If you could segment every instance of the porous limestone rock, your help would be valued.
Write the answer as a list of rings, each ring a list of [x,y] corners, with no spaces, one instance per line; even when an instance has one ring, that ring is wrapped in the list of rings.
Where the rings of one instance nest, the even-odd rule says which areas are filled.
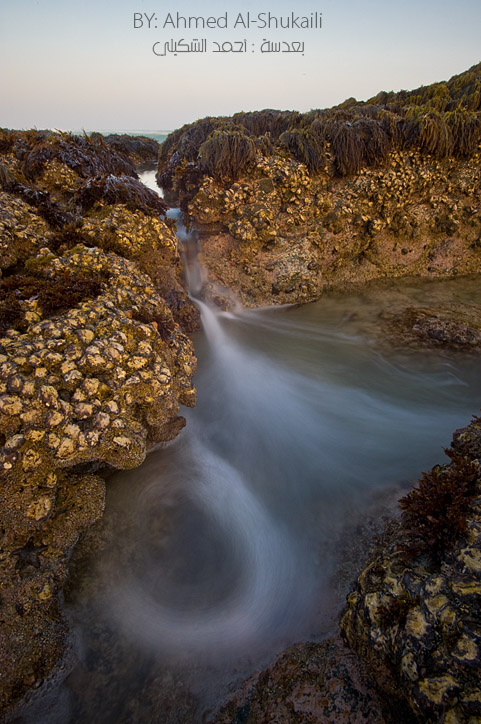
[[[327,176],[310,177],[304,165],[292,159],[259,156],[249,175],[233,183],[205,177],[199,190],[187,206],[188,212],[201,234],[202,259],[213,281],[236,291],[246,306],[303,302],[319,298],[323,290],[378,278],[409,276],[436,277],[479,272],[481,227],[478,213],[481,183],[479,154],[466,161],[433,159],[414,152],[394,151],[384,168],[362,169],[357,176],[338,179]]]

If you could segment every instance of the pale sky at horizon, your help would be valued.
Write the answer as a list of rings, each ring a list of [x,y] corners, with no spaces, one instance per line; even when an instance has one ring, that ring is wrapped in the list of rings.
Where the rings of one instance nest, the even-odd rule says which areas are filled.
[[[151,0],[83,0],[82,4],[68,0],[0,0],[0,127],[27,128],[170,130],[207,115],[230,115],[236,112],[271,108],[305,110],[332,106],[351,96],[364,101],[381,90],[410,89],[449,78],[481,61],[481,0],[458,0],[456,5],[441,0],[405,1],[403,5],[370,0],[363,3],[352,0],[281,0],[258,3],[248,0],[165,1]],[[323,29],[275,30],[231,27],[240,12],[245,20],[248,10],[254,18],[261,11],[282,18],[322,13]],[[228,13],[228,28],[188,30],[161,27],[168,13],[216,18]],[[155,56],[152,50],[153,43],[183,39],[189,42],[195,38],[207,40],[205,53]],[[263,40],[304,42],[304,54],[260,53]],[[245,53],[213,53],[214,42],[246,40]],[[134,28],[134,13],[156,14],[158,28]]]

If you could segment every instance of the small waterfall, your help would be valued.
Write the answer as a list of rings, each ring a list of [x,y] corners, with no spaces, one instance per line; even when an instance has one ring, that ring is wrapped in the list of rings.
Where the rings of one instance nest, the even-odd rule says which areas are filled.
[[[179,209],[168,212],[176,219],[189,293],[201,310],[203,331],[195,340],[200,360],[197,407],[187,413],[187,428],[171,448],[155,453],[149,463],[149,482],[139,492],[140,509],[147,517],[158,505],[165,519],[165,499],[177,499],[167,513],[176,520],[157,558],[147,551],[134,576],[125,578],[113,604],[120,620],[136,638],[181,658],[188,651],[205,659],[235,659],[245,652],[275,650],[282,642],[322,635],[325,626],[333,623],[332,594],[327,583],[335,561],[331,550],[347,515],[355,518],[380,490],[407,483],[441,458],[441,450],[471,404],[472,389],[479,386],[473,365],[456,368],[450,360],[415,355],[406,363],[379,354],[364,336],[346,301],[326,300],[302,309],[223,311],[203,300],[207,277],[198,260],[198,234],[185,230]]]
[[[249,441],[257,424],[249,422],[250,404],[246,405],[251,386],[258,403],[268,408],[279,391],[269,379],[270,366],[239,346],[224,327],[222,320],[230,317],[200,299],[207,276],[197,259],[198,241],[195,232],[189,234],[181,222],[178,209],[168,213],[176,219],[189,294],[200,307],[211,385],[199,380],[200,394],[208,403],[200,405],[200,414],[189,415],[187,428],[173,448],[162,451],[163,465],[141,494],[140,507],[145,512],[163,504],[165,490],[176,496],[181,491],[182,520],[179,528],[173,531],[166,548],[157,558],[148,552],[132,576],[126,576],[110,603],[121,624],[138,640],[181,659],[194,654],[204,659],[217,660],[270,649],[273,641],[284,640],[286,629],[294,630],[312,605],[310,589],[315,577],[307,574],[298,542],[291,537],[284,521],[270,511],[259,491],[269,458],[272,454],[268,429],[263,443],[262,418],[255,434],[266,457],[254,475]]]
[[[171,218],[175,219],[177,227],[177,236],[184,266],[184,272],[187,288],[192,298],[198,299],[204,285],[207,280],[207,276],[204,269],[199,263],[197,258],[199,241],[196,231],[188,232],[182,221],[182,217],[180,209],[170,209],[167,214]]]
[[[187,428],[170,449],[161,451],[150,483],[138,494],[144,517],[158,505],[162,510],[164,495],[181,496],[174,506],[175,525],[158,557],[147,550],[134,575],[124,579],[112,605],[119,619],[136,639],[181,659],[193,655],[203,660],[234,661],[245,653],[256,656],[299,638],[319,637],[334,618],[328,581],[335,559],[331,549],[347,516],[356,516],[375,491],[404,483],[441,457],[441,447],[459,423],[458,402],[471,383],[442,361],[414,359],[406,366],[375,352],[345,314],[337,324],[323,318],[322,303],[312,306],[313,319],[301,309],[226,312],[202,299],[207,277],[198,260],[198,236],[185,230],[178,209],[169,213],[176,218],[189,292],[201,310],[203,333],[195,340],[200,358],[197,407],[187,413]]]

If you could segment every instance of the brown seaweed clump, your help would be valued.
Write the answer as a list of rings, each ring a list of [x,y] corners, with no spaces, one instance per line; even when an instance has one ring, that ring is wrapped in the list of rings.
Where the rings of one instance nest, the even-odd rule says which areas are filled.
[[[168,207],[162,199],[153,191],[134,178],[127,176],[119,176],[110,175],[96,177],[86,181],[81,185],[73,198],[73,203],[79,207],[82,212],[87,212],[97,203],[101,202],[106,205],[123,204],[131,211],[141,211],[145,213],[165,215]]]
[[[425,554],[439,560],[447,553],[467,530],[467,520],[473,500],[476,496],[480,473],[479,464],[446,448],[445,453],[452,460],[449,466],[436,466],[428,473],[424,473],[417,486],[398,502],[402,511],[400,535],[402,541],[400,545],[404,554],[409,557],[419,556]]]
[[[304,113],[267,110],[248,113],[238,113],[231,117],[205,118],[185,126],[171,134],[161,146],[159,156],[159,184],[167,189],[175,188],[189,163],[193,163],[206,174],[235,181],[247,170],[253,154],[261,139],[268,139],[272,153],[288,152],[292,158],[305,164],[313,176],[323,173],[341,177],[357,175],[363,168],[383,166],[391,151],[416,151],[434,158],[470,158],[477,152],[481,139],[481,63],[467,71],[443,83],[421,88],[410,92],[382,93],[366,102],[349,99],[337,107]],[[331,158],[326,169],[326,155]]]
[[[126,175],[136,177],[135,165],[126,156],[114,152],[107,146],[98,144],[86,135],[80,136],[69,133],[57,132],[40,139],[29,148],[22,150],[21,155],[23,172],[28,180],[33,181],[41,175],[46,165],[54,160],[66,165],[82,178],[111,174],[118,175]]]
[[[154,163],[157,161],[160,145],[158,141],[149,137],[143,136],[124,134],[113,134],[103,135],[96,132],[89,135],[90,139],[96,143],[105,143],[108,147],[116,152],[126,156],[137,164]]]
[[[215,177],[236,180],[248,167],[255,157],[256,153],[256,146],[252,139],[242,132],[233,131],[215,130],[199,148],[199,161],[206,172]]]

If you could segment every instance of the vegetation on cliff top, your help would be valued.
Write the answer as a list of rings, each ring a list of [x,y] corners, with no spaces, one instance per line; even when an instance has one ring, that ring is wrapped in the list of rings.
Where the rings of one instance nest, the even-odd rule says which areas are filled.
[[[69,133],[58,132],[51,133],[38,143],[37,138],[30,148],[23,137],[15,141],[15,155],[22,160],[23,171],[27,179],[33,181],[41,175],[47,163],[56,160],[67,165],[81,177],[86,178],[103,174],[127,175],[136,176],[135,166],[127,156],[115,152],[105,143],[93,140],[87,135],[80,136]]]
[[[192,165],[202,174],[208,174],[219,179],[235,179],[244,173],[258,148],[262,147],[288,154],[306,165],[311,175],[326,171],[332,175],[345,176],[358,173],[361,168],[382,164],[391,150],[414,150],[440,158],[468,158],[477,152],[481,139],[481,63],[447,81],[410,91],[382,92],[365,103],[352,98],[333,108],[324,110],[316,109],[303,114],[293,111],[278,111],[270,109],[256,112],[238,113],[231,117],[208,117],[184,126],[171,134],[160,147],[158,181],[167,190],[186,173],[192,177]]]

